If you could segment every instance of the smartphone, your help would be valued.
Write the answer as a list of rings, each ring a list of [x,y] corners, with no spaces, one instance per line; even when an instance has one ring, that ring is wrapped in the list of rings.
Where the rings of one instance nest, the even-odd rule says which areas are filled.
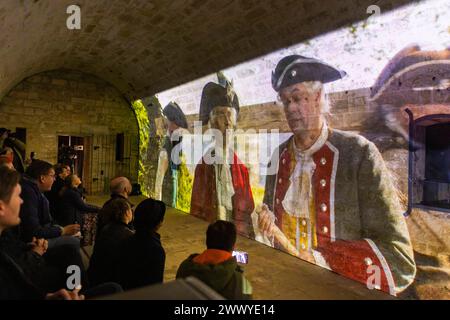
[[[235,256],[238,263],[247,264],[248,264],[248,253],[243,251],[233,251],[232,254],[232,256]]]

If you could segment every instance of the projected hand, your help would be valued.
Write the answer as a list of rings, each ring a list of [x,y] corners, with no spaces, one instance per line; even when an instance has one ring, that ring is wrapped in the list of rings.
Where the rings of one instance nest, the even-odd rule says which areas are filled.
[[[271,212],[266,204],[262,204],[262,206],[258,208],[257,207],[258,219],[258,224],[260,231],[264,234],[269,237],[273,236],[275,231],[274,226],[275,228],[275,215]]]
[[[256,213],[258,214],[258,223],[260,231],[264,233],[268,236],[273,236],[286,251],[291,254],[299,257],[304,260],[315,263],[315,259],[312,253],[308,250],[303,250],[299,251],[280,229],[276,226],[275,221],[275,215],[269,210],[268,206],[264,204],[256,209]]]

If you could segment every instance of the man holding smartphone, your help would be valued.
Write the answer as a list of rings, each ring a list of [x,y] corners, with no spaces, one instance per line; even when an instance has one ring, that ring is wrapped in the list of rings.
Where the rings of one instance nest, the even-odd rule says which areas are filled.
[[[252,287],[250,283],[243,274],[243,270],[237,263],[236,259],[232,255],[233,250],[236,242],[236,226],[230,222],[219,220],[208,226],[206,240],[207,250],[200,254],[193,254],[181,263],[175,278],[185,278],[191,276],[195,277],[202,281],[227,299],[234,299],[238,300],[251,299],[252,291]]]

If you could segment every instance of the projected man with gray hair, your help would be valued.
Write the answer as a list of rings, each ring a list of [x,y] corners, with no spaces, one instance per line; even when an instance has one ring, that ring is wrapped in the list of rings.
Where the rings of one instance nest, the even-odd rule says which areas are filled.
[[[267,176],[263,205],[257,208],[259,229],[268,236],[274,246],[313,263],[320,265],[343,275],[394,295],[407,287],[414,280],[415,266],[410,239],[399,201],[380,153],[374,144],[359,135],[330,128],[324,116],[329,107],[324,95],[323,84],[340,79],[346,74],[319,60],[292,54],[280,60],[272,76],[272,84],[284,107],[284,112],[293,136],[280,146],[271,159],[278,169],[276,174]]]

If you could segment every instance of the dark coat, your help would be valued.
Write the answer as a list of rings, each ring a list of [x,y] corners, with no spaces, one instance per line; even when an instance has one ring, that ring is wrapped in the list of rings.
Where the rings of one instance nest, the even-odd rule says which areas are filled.
[[[54,220],[58,220],[58,214],[60,211],[62,199],[61,195],[59,194],[62,189],[64,186],[64,180],[62,179],[58,176],[56,176],[55,182],[54,182],[50,191],[44,193],[49,202],[49,206],[51,215],[56,219]]]
[[[245,287],[251,287],[247,279],[243,276],[243,271],[237,263],[234,257],[218,264],[203,264],[197,263],[193,260],[199,254],[193,254],[182,262],[176,274],[176,278],[185,278],[191,276],[195,277],[203,282],[227,299],[246,300],[251,298],[251,294],[247,293]]]
[[[0,300],[26,300],[45,299],[45,293],[34,286],[24,273],[21,267],[6,253],[0,249]]]
[[[44,258],[30,249],[31,247],[26,243],[20,240],[14,232],[10,229],[3,232],[0,238],[0,249],[14,259],[16,263],[20,265],[26,274],[35,273],[39,270],[41,266],[45,265]]]
[[[120,260],[117,267],[117,282],[126,290],[144,286],[163,282],[163,277],[165,265],[165,251],[161,244],[160,235],[155,232],[138,232],[124,242],[121,248]]]
[[[51,250],[47,251],[49,253],[43,256],[31,250],[31,247],[26,243],[19,239],[12,229],[4,230],[0,238],[0,250],[7,254],[10,257],[19,265],[26,276],[35,286],[40,288],[46,292],[51,292],[56,291],[65,285],[67,277],[67,266],[58,268],[48,263],[46,256],[48,255],[52,256]],[[61,261],[60,256],[55,256],[55,260]],[[65,256],[69,253],[64,249],[64,253],[60,252]]]
[[[96,240],[92,257],[91,256],[88,272],[89,280],[91,285],[95,285],[107,282],[116,282],[115,273],[113,267],[117,265],[120,258],[120,251],[122,243],[133,235],[133,231],[124,223],[119,223],[115,222],[106,225],[102,230],[101,235]]]
[[[77,223],[82,225],[82,215],[86,213],[96,213],[100,211],[99,207],[87,204],[84,201],[80,190],[76,188],[71,188],[64,191],[61,200],[61,207],[60,211],[58,215],[58,223],[63,226]]]
[[[50,213],[48,200],[40,191],[36,181],[24,175],[20,183],[22,188],[21,198],[24,200],[20,210],[21,223],[19,228],[21,237],[24,242],[30,242],[33,236],[46,239],[58,237],[62,234],[62,228],[53,224],[53,219]]]

